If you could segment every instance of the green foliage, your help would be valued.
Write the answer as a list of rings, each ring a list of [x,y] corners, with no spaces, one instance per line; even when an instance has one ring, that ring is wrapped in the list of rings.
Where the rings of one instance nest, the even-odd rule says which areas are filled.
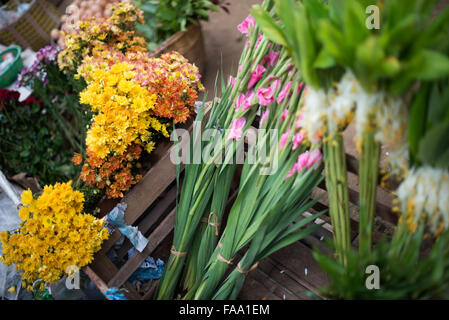
[[[447,138],[449,135],[449,101],[448,78],[439,82],[423,83],[419,90],[414,97],[410,112],[409,129],[410,156],[412,165],[429,165],[444,169],[449,167],[449,141]]]
[[[429,253],[421,258],[419,254],[419,249],[422,245],[424,229],[422,226],[417,232],[412,234],[399,228],[392,241],[388,242],[384,237],[370,255],[362,255],[353,250],[347,253],[348,262],[345,268],[332,258],[316,251],[314,252],[314,256],[322,269],[326,272],[330,279],[330,284],[322,289],[323,294],[333,299],[428,299],[445,297],[449,288],[449,232],[445,232],[435,243]],[[365,284],[366,278],[370,275],[365,273],[368,265],[375,265],[379,267],[380,283],[380,289],[367,289]]]
[[[0,169],[7,174],[12,175],[23,172],[37,176],[43,184],[51,184],[61,180],[66,181],[75,177],[77,172],[71,161],[73,155],[73,151],[70,147],[70,145],[61,133],[52,116],[46,107],[38,102],[28,104],[11,101],[3,103],[3,107],[0,111]]]
[[[105,194],[105,190],[101,189],[93,188],[83,183],[78,187],[76,189],[84,194],[85,201],[84,204],[84,212],[91,214],[96,215],[98,209],[97,206],[98,204]]]
[[[48,288],[44,288],[44,290],[41,290],[39,286],[36,286],[33,291],[33,299],[36,300],[55,300],[48,290]]]
[[[326,1],[316,0],[276,0],[275,8],[280,20],[279,24],[258,6],[251,11],[266,36],[272,40],[287,46],[308,84],[315,88],[325,87],[329,85],[328,77],[333,81],[339,72],[329,75],[329,71],[336,71],[340,68],[350,68],[367,91],[377,91],[381,85],[391,93],[398,94],[410,88],[414,81],[436,79],[449,75],[449,57],[443,53],[448,47],[447,34],[449,23],[449,8],[440,12],[436,19],[430,20],[437,0],[426,1],[420,0],[403,1],[347,0]],[[368,29],[366,23],[369,16],[365,9],[370,5],[377,5],[380,9],[380,29]]]
[[[185,31],[188,25],[198,23],[199,20],[208,20],[209,16],[208,10],[217,10],[217,8],[210,0],[135,0],[136,6],[142,10],[144,14],[145,21],[144,25],[137,25],[137,30],[142,33],[149,42],[149,50],[153,50],[162,42],[178,31]]]

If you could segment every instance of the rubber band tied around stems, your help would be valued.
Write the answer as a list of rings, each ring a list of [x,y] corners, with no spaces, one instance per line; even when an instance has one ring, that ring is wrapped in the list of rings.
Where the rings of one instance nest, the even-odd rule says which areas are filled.
[[[233,263],[233,259],[228,260],[223,257],[220,253],[218,253],[217,258],[220,261],[225,263],[229,265],[232,265]]]
[[[218,222],[218,216],[213,212],[211,212],[208,218],[203,218],[201,221],[208,224],[210,226],[214,227],[215,231],[215,235],[218,236],[219,232],[218,228],[221,224],[222,223]]]
[[[170,253],[176,257],[183,257],[187,255],[187,252],[182,252],[176,251],[178,250],[174,247],[176,246],[172,246],[170,250]],[[174,257],[170,263],[168,268],[170,269],[175,259]]]
[[[247,274],[257,268],[259,264],[259,262],[257,262],[250,267],[250,269],[246,270],[242,269],[240,263],[240,261],[237,266],[237,270],[238,272],[243,274]]]

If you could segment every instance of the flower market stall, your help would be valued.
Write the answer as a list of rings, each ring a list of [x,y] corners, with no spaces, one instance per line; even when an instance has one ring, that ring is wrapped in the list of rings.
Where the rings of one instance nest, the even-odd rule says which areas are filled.
[[[203,72],[207,58],[200,20],[207,20],[211,11],[226,15],[233,5],[222,1],[135,1],[77,0],[67,5],[59,26],[48,32],[54,43],[38,48],[34,62],[22,68],[14,85],[31,91],[26,99],[10,88],[0,90],[0,171],[23,188],[17,209],[9,205],[8,214],[21,220],[19,227],[0,230],[1,250],[0,262],[20,274],[8,290],[10,298],[23,290],[36,299],[77,299],[73,293],[81,291],[85,300],[93,285],[100,298],[111,300],[180,300],[445,299],[449,292],[449,90],[449,7],[436,0],[380,1],[263,0],[254,5],[236,27],[242,42],[236,68],[228,74],[219,69],[212,90],[205,92]],[[5,65],[15,60],[5,52],[1,58]]]

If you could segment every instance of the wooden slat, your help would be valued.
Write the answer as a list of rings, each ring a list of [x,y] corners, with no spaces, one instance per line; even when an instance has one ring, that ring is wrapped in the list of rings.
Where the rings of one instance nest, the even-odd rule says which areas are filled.
[[[144,234],[148,232],[151,229],[164,213],[166,213],[169,207],[174,205],[176,200],[177,187],[173,186],[156,205],[144,218],[139,224],[139,230]]]
[[[106,283],[102,280],[102,278],[97,275],[89,266],[87,266],[82,269],[82,270],[95,284],[102,294],[105,295],[105,292],[110,288],[108,288]]]
[[[173,229],[174,225],[175,217],[175,208],[170,213],[161,223],[148,238],[148,243],[145,249],[141,252],[136,252],[125,264],[112,278],[108,283],[109,286],[114,287],[114,286],[118,287],[122,285],[139,267],[142,263],[157,247]]]
[[[150,300],[152,299],[155,292],[159,283],[159,279],[157,280],[153,280],[153,281],[150,288],[148,290],[144,295],[142,298],[142,300]]]
[[[176,165],[171,161],[170,156],[175,147],[173,144],[170,144],[170,148],[163,153],[158,161],[152,166],[139,183],[132,188],[126,195],[123,200],[128,206],[125,215],[125,222],[130,225],[136,222],[136,221],[153,203],[167,188],[176,178]],[[190,143],[189,139],[182,139],[179,142],[179,148],[183,150],[186,144]],[[193,126],[191,122],[185,129],[191,132]],[[184,165],[182,162],[179,167],[181,172],[184,170]],[[208,115],[210,111],[210,107],[205,111]]]
[[[115,275],[118,271],[117,267],[112,263],[110,259],[103,255],[99,255],[101,256],[96,256],[93,262],[89,266],[92,271],[106,283],[110,279]],[[141,299],[141,297],[134,288],[129,282],[124,282],[124,286],[127,291],[125,295],[130,299],[137,300]],[[94,283],[98,280],[95,278],[93,279],[91,278]],[[108,286],[109,288],[114,286]]]
[[[260,282],[250,275],[248,276],[240,293],[238,298],[241,300],[280,300],[282,298],[271,292],[265,287],[265,283]]]
[[[284,273],[296,281],[304,287],[316,294],[319,295],[318,289],[329,282],[326,275],[319,267],[318,264],[313,257],[312,252],[309,247],[300,242],[295,242],[295,243],[274,253],[268,258],[282,270],[284,270]],[[307,274],[305,273],[307,268]]]
[[[242,293],[239,294],[240,298],[249,294],[245,290],[247,283],[255,280],[263,284],[263,288],[265,292],[259,292],[258,295],[264,296],[272,294],[281,299],[290,300],[307,299],[305,293],[307,289],[297,282],[287,276],[274,264],[269,259],[260,260],[258,267],[247,275],[244,286],[242,288]],[[241,258],[241,255],[236,255],[240,258]]]
[[[138,226],[139,231],[144,235],[162,218],[164,214],[168,214],[168,210],[175,205],[176,195],[177,189],[174,185],[167,193],[156,205],[143,219]],[[118,257],[122,258],[126,255],[128,251],[132,246],[131,242],[127,239],[124,244],[120,248],[117,252]]]
[[[156,165],[151,168],[141,181],[128,193],[124,199],[124,201],[128,206],[125,215],[125,221],[128,225],[132,225],[141,215],[159,196],[174,180],[176,177],[176,166],[170,161],[170,151],[174,149],[171,148]]]
[[[120,231],[117,229],[116,228],[113,232],[105,242],[103,243],[101,248],[98,254],[106,255],[109,250],[114,246],[116,242],[120,239],[121,235]]]

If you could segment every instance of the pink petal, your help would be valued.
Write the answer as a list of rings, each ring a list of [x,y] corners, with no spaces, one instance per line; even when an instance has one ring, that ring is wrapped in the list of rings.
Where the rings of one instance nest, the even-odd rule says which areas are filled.
[[[258,101],[260,105],[265,106],[269,105],[270,103],[274,101],[273,92],[271,88],[260,88],[259,90],[258,88],[257,95]]]
[[[285,179],[286,180],[290,178],[297,170],[297,164],[295,163],[290,170],[287,175]]]
[[[235,111],[238,111],[244,102],[245,100],[245,96],[246,98],[245,94],[241,93],[237,99],[236,105],[235,107]]]
[[[277,90],[279,87],[281,82],[281,78],[276,79],[272,84],[271,87],[273,91],[273,92],[277,91]]]
[[[305,134],[304,132],[300,132],[300,133],[295,134],[292,139],[293,145],[292,150],[296,150],[302,142],[305,136]]]
[[[320,164],[323,158],[323,156],[320,150],[318,149],[313,149],[315,150],[311,151],[307,164],[307,168],[309,169],[315,166],[316,167]]]
[[[286,119],[288,115],[288,110],[287,108],[285,109],[284,110],[281,115],[281,119],[282,121]]]
[[[232,122],[228,137],[228,141],[232,139],[237,141],[241,139],[242,134],[242,130],[246,123],[246,118],[243,117],[241,118],[236,119]]]
[[[262,77],[262,76],[266,69],[261,65],[259,63],[256,68],[253,72],[249,81],[248,85],[248,89],[251,89]]]
[[[287,131],[283,134],[282,134],[280,142],[280,149],[283,149],[284,148],[287,141],[288,137],[290,133],[290,129]]]
[[[245,111],[251,107],[253,102],[254,96],[254,91],[252,90],[249,92],[248,92],[243,103],[243,106],[242,111]]]
[[[306,167],[309,160],[309,155],[308,151],[306,151],[298,156],[297,165],[297,169],[299,173],[304,167]]]
[[[288,93],[290,89],[292,83],[290,80],[284,87],[279,94],[277,98],[277,103],[280,104],[281,104],[283,100],[284,100]]]
[[[255,21],[251,14],[247,16],[243,22],[238,25],[237,28],[241,33],[246,35],[247,37],[249,33],[249,27],[254,28],[256,23],[255,22]]]
[[[269,112],[268,108],[267,110],[263,112],[260,120],[259,127],[263,127],[262,126],[265,121],[267,121],[269,113]]]

